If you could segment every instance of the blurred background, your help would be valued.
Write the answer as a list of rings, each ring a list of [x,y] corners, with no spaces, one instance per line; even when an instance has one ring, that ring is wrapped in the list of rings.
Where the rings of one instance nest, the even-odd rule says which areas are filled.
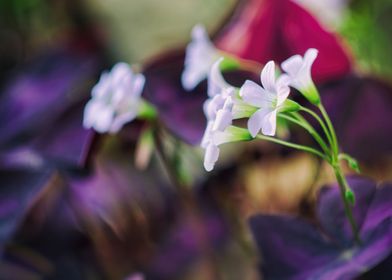
[[[0,279],[253,279],[275,279],[263,276],[257,265],[261,258],[258,253],[247,224],[247,218],[257,213],[291,214],[313,219],[318,189],[335,181],[332,172],[327,165],[310,156],[263,143],[236,144],[223,149],[219,165],[211,174],[202,170],[202,153],[197,144],[205,126],[201,105],[206,97],[204,83],[192,94],[178,88],[183,59],[183,50],[190,39],[190,31],[195,24],[204,24],[218,47],[243,57],[265,63],[264,55],[278,61],[310,47],[327,45],[332,41],[341,57],[335,65],[329,65],[328,59],[320,59],[320,90],[336,127],[343,148],[359,160],[363,175],[378,182],[392,180],[392,87],[392,0],[344,0],[246,1],[226,0],[0,0]],[[101,72],[110,68],[119,61],[137,65],[152,82],[145,97],[157,106],[165,121],[172,118],[175,128],[168,124],[163,149],[178,158],[180,182],[185,186],[182,191],[175,188],[159,157],[153,150],[150,162],[137,164],[138,140],[147,124],[138,121],[125,127],[118,135],[99,136],[82,128],[83,108]],[[309,143],[309,139],[296,130],[289,134],[282,128],[282,136]],[[306,27],[303,32],[317,30],[312,34],[295,34],[290,31],[293,26]],[[183,106],[193,114],[183,117],[173,106]],[[266,46],[253,52],[234,52],[243,44],[242,50]],[[241,83],[247,78],[258,79],[248,73],[241,73]],[[245,45],[244,34],[249,34],[251,45]],[[335,57],[335,48],[329,48],[331,57]],[[167,94],[159,85],[170,89]],[[362,279],[375,279],[365,275]]]

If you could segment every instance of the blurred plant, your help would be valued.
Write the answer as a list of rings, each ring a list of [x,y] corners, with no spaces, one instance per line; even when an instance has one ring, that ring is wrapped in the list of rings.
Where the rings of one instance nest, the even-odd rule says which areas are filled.
[[[218,146],[225,143],[250,140],[254,138],[272,142],[311,153],[322,158],[330,164],[334,171],[340,187],[342,199],[345,206],[345,212],[351,224],[355,239],[359,244],[358,228],[352,215],[351,206],[355,204],[355,197],[346,180],[339,161],[346,160],[351,168],[359,172],[358,164],[353,158],[346,154],[340,153],[338,142],[334,128],[322,103],[318,92],[311,78],[311,67],[318,54],[316,49],[309,49],[303,57],[296,55],[283,62],[281,67],[287,72],[276,79],[275,63],[271,61],[266,64],[261,73],[262,87],[251,81],[246,81],[242,87],[236,91],[234,87],[230,87],[217,72],[219,68],[220,59],[211,68],[209,78],[209,88],[214,88],[217,92],[213,99],[207,103],[207,107],[220,96],[221,103],[206,111],[206,116],[209,121],[201,146],[205,149],[204,165],[207,171],[211,171],[219,156]],[[293,143],[272,137],[276,134],[277,117],[282,118],[305,129],[315,139],[322,151],[306,146]],[[289,85],[297,89],[312,105],[316,106],[321,114],[322,118],[315,111],[300,105],[296,102],[287,98],[290,92]],[[311,115],[323,129],[327,142],[322,137],[303,116],[299,114],[300,111]],[[248,130],[231,125],[234,118],[248,118]],[[217,87],[217,79],[221,85]],[[235,112],[243,112],[236,116]],[[232,102],[237,99],[238,103]],[[261,129],[262,134],[258,134]]]
[[[357,59],[359,65],[366,73],[375,73],[390,80],[392,74],[392,70],[390,66],[392,62],[392,57],[389,46],[392,44],[392,33],[390,27],[392,23],[390,15],[392,11],[392,3],[388,0],[368,1],[357,0],[351,2],[348,10],[342,25],[340,31],[350,45]]]

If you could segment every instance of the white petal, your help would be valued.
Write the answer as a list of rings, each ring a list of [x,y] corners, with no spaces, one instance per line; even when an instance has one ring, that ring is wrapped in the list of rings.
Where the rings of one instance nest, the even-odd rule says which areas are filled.
[[[288,75],[284,74],[282,74],[278,79],[276,84],[277,96],[277,106],[278,106],[282,105],[287,98],[290,92],[290,90],[289,85],[291,80]]]
[[[214,122],[213,130],[215,131],[216,130],[223,131],[229,126],[232,124],[233,116],[232,112],[230,111],[224,110],[222,109],[217,112],[215,121]]]
[[[261,82],[265,90],[266,90],[272,93],[276,91],[275,88],[275,65],[273,61],[269,61],[264,67],[261,73]]]
[[[202,24],[198,24],[194,26],[191,32],[192,36],[192,40],[197,41],[210,41],[208,35],[208,34],[205,28]]]
[[[269,95],[263,88],[254,82],[249,80],[247,80],[242,86],[239,93],[241,97],[244,101],[245,102],[253,106],[260,107],[258,108],[269,106],[271,102]]]
[[[206,149],[205,151],[204,162],[204,166],[205,168],[208,172],[212,170],[215,164],[219,157],[219,149],[216,145],[212,144],[209,144]]]
[[[312,65],[317,57],[318,53],[318,50],[313,48],[311,48],[307,50],[304,55],[304,64],[307,66],[305,67],[310,69]]]
[[[107,98],[107,95],[110,95],[110,74],[107,72],[103,72],[100,77],[99,81],[98,82],[92,89],[92,97],[96,98],[97,99],[102,99]]]
[[[294,55],[281,63],[281,66],[284,71],[292,77],[294,77],[297,75],[301,68],[303,64],[303,58],[299,55]]]
[[[221,72],[220,67],[220,63],[222,62],[223,58],[221,57],[213,64],[209,73],[208,80],[208,95],[211,97],[216,96],[214,95],[220,94],[226,89],[230,87],[230,86],[224,79]]]
[[[218,131],[223,131],[229,126],[232,124],[233,116],[232,112],[233,106],[233,102],[231,97],[227,97],[222,108],[216,112],[216,118],[214,122],[213,131],[220,130]]]
[[[145,80],[146,80],[144,75],[142,74],[138,74],[134,76],[133,84],[132,88],[132,92],[133,96],[140,96],[143,90],[143,88],[145,84]]]
[[[96,118],[93,126],[96,131],[102,133],[108,132],[110,128],[113,118],[114,113],[112,109],[107,107],[106,108],[102,108]]]
[[[88,129],[92,127],[95,121],[96,117],[99,113],[101,106],[101,104],[95,100],[94,99],[90,99],[85,106],[84,110],[83,125],[86,129]]]
[[[196,69],[189,67],[188,67],[184,69],[184,70],[181,77],[181,82],[184,88],[188,91],[193,90],[202,80],[206,79],[208,74],[208,70],[204,72],[204,69]]]
[[[212,121],[208,121],[204,134],[202,138],[200,146],[203,148],[206,148],[209,143],[212,142],[212,130],[214,122]]]
[[[217,111],[223,108],[225,100],[223,96],[221,95],[216,95],[212,98],[210,98],[205,101],[203,105],[204,112],[208,120],[215,120]]]
[[[181,77],[181,81],[184,88],[189,91],[193,89],[203,80],[207,78],[212,65],[217,58],[218,52],[210,40],[209,41],[208,35],[204,27],[200,25],[198,25],[193,28],[192,33],[192,41],[188,45],[186,49],[186,54],[184,64],[184,70]]]
[[[248,121],[247,126],[248,124],[248,129],[253,138],[254,137],[258,134],[258,133],[262,127],[264,118],[270,111],[266,109],[260,109],[251,116]]]
[[[120,63],[115,64],[112,69],[110,73],[111,74],[111,78],[112,86],[115,86],[123,81],[123,79],[130,77],[132,78],[133,74],[133,72],[131,68],[128,64],[123,62],[118,62]]]
[[[115,116],[109,129],[109,132],[113,134],[114,133],[116,133],[121,130],[122,127],[127,123],[131,121],[136,118],[137,114],[136,115],[136,111],[131,111],[129,112]]]
[[[265,115],[265,116],[263,120],[262,127],[262,134],[269,136],[274,136],[276,132],[276,125],[277,119],[276,121],[277,115],[277,110],[274,110]]]

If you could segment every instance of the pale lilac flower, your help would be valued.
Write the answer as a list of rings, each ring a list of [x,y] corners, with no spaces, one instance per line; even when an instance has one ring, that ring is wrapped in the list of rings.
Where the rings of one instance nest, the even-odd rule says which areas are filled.
[[[186,53],[184,65],[184,70],[181,79],[183,87],[187,90],[191,90],[195,88],[202,80],[206,79],[214,62],[219,58],[219,53],[218,51],[210,40],[204,26],[199,24],[194,27],[192,31],[192,41],[188,45],[186,49]]]
[[[261,79],[262,87],[251,81],[247,80],[241,88],[240,91],[240,95],[244,102],[256,107],[259,108],[248,120],[248,128],[251,135],[255,137],[260,130],[261,130],[263,134],[273,136],[276,132],[277,113],[279,109],[288,97],[290,90],[288,86],[289,81],[287,76],[283,75],[276,80],[275,75],[275,65],[273,61],[271,61],[266,64],[261,73]]]
[[[204,162],[204,167],[206,171],[211,171],[219,157],[220,152],[219,147],[221,144],[240,141],[250,140],[251,138],[250,134],[246,129],[240,128],[233,126],[229,126],[223,131],[213,129],[214,125],[214,121],[209,121],[205,132],[202,140],[201,147],[205,149]]]
[[[92,88],[92,97],[85,106],[83,124],[85,128],[92,128],[98,132],[103,133],[115,133],[119,131],[123,125],[135,119],[143,106],[143,103],[140,96],[145,82],[145,77],[141,74],[134,74],[131,68],[128,64],[120,62],[116,64],[111,71],[103,73],[98,83]]]
[[[205,149],[204,166],[207,171],[211,171],[219,156],[219,145],[225,143],[250,139],[249,131],[237,127],[231,126],[233,119],[244,117],[244,108],[249,111],[249,107],[254,108],[251,106],[245,105],[236,93],[236,89],[227,83],[222,76],[220,69],[220,64],[224,58],[220,58],[211,67],[208,79],[208,94],[210,98],[205,101],[204,106],[204,111],[208,121],[206,130],[201,143],[201,147]],[[241,110],[236,109],[241,107]]]
[[[212,66],[209,73],[208,78],[208,95],[210,98],[206,100],[203,106],[204,112],[208,120],[215,120],[218,111],[222,109],[224,105],[227,98],[230,97],[234,97],[235,89],[226,82],[223,77],[220,70],[220,64],[224,58],[219,58]]]
[[[318,54],[318,50],[311,48],[305,52],[303,57],[299,55],[295,55],[291,57],[284,61],[281,65],[282,68],[290,78],[290,86],[291,86],[301,92],[308,100],[314,104],[318,104],[320,100],[317,90],[312,79],[311,72],[311,68]]]

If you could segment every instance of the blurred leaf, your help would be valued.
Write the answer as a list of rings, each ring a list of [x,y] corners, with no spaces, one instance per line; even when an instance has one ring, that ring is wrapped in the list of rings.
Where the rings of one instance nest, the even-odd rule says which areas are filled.
[[[48,184],[53,173],[48,169],[37,170],[31,169],[1,169],[0,172],[0,253],[6,243],[21,223],[27,212],[40,193]]]

